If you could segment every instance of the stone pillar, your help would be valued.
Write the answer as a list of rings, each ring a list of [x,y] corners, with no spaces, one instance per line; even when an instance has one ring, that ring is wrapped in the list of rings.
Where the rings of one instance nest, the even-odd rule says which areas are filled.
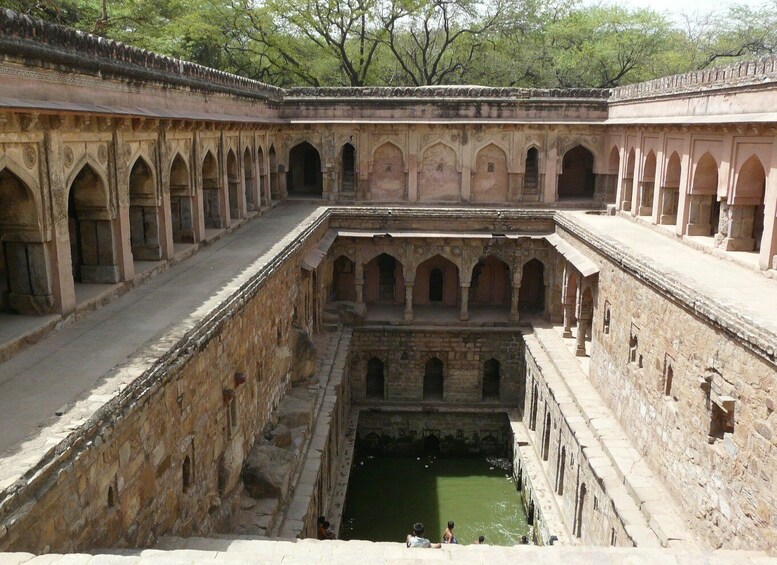
[[[461,293],[461,304],[459,320],[463,321],[467,321],[469,316],[468,313],[468,294],[470,286],[469,282],[465,283],[461,283],[460,291]]]
[[[640,204],[637,211],[639,216],[648,216],[652,215],[652,209],[654,193],[654,182],[652,181],[644,181],[641,183],[640,194]]]
[[[361,306],[364,305],[364,285],[363,266],[360,261],[357,261],[354,272],[354,278],[356,297],[356,303]]]
[[[688,195],[688,221],[686,227],[685,234],[691,236],[707,236],[711,235],[713,226],[710,223],[711,214],[715,196],[708,194],[696,194],[694,195]]]
[[[576,347],[576,356],[582,357],[586,356],[585,339],[587,332],[591,322],[590,320],[586,320],[579,318],[577,324]]]
[[[404,321],[412,321],[414,316],[413,307],[413,297],[414,281],[405,281],[405,294],[404,317]]]
[[[118,272],[120,281],[128,281],[133,280],[135,275],[133,257],[131,249],[130,220],[128,207],[120,206],[117,218],[111,222],[116,248]]]
[[[757,206],[748,205],[728,205],[722,201],[721,206],[720,231],[715,237],[716,246],[720,247],[726,251],[754,251],[756,242],[753,238],[753,228]]]
[[[658,215],[658,223],[664,225],[674,225],[677,221],[677,213],[679,198],[679,189],[674,187],[663,187],[660,191],[660,197]]]
[[[620,206],[620,210],[625,211],[631,211],[632,207],[632,203],[634,184],[634,177],[629,178],[622,178],[622,190]]]
[[[575,307],[574,303],[565,303],[563,306],[563,338],[571,338],[572,336],[571,325]]]
[[[514,281],[512,286],[511,305],[510,320],[513,322],[518,322],[520,318],[519,311],[519,299],[520,283],[520,279],[516,280],[518,281]]]

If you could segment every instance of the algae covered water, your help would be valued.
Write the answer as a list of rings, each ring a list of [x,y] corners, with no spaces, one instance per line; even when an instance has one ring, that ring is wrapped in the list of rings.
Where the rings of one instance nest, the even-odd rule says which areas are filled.
[[[350,478],[340,535],[341,539],[357,539],[404,542],[414,522],[422,522],[425,526],[425,536],[433,542],[439,542],[449,519],[455,522],[454,533],[461,544],[471,544],[482,534],[490,545],[514,545],[519,543],[522,535],[528,535],[529,526],[506,460],[481,457],[444,458],[435,456],[401,457],[364,455],[355,459]]]

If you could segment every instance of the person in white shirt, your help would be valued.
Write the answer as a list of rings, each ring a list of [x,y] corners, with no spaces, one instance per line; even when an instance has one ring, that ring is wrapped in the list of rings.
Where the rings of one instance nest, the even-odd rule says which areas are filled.
[[[429,539],[423,537],[424,531],[424,526],[421,522],[413,524],[413,534],[408,534],[406,542],[408,548],[442,548],[440,543],[432,544]]]

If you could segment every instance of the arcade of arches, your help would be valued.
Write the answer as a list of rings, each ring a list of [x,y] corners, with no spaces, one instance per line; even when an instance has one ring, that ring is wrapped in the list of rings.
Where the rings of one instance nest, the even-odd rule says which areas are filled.
[[[20,389],[32,413],[36,394],[59,394],[57,423],[48,411],[32,424],[41,454],[9,449],[0,471],[0,548],[69,551],[111,546],[148,547],[165,535],[213,535],[266,505],[245,498],[251,478],[243,463],[268,461],[267,452],[293,461],[273,512],[241,523],[256,536],[305,537],[314,532],[316,515],[337,512],[338,461],[345,461],[354,418],[372,422],[368,441],[381,444],[381,427],[399,429],[438,450],[456,442],[482,454],[501,447],[511,452],[512,472],[540,543],[634,547],[764,549],[777,546],[777,433],[773,396],[775,368],[774,275],[777,264],[777,116],[763,99],[777,91],[777,59],[605,91],[529,91],[481,88],[286,90],[63,31],[29,28],[31,20],[17,20],[14,47],[0,66],[0,328],[9,337],[0,365],[0,402],[17,376],[35,373]],[[131,344],[132,358],[92,375],[92,357],[60,359],[62,352],[106,349],[140,299],[173,318],[144,320],[153,336]],[[137,285],[185,279],[198,285],[144,293]],[[692,91],[708,115],[689,115],[688,93]],[[86,375],[93,381],[70,397],[66,386]],[[214,289],[198,284],[216,271],[225,276]],[[105,315],[105,330],[82,331]],[[0,11],[0,30],[9,25],[7,11]],[[118,307],[90,312],[112,300]],[[25,425],[5,419],[4,429]]]

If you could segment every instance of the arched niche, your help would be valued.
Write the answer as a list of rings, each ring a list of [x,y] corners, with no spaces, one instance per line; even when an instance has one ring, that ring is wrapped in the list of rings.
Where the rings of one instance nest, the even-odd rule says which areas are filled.
[[[470,306],[476,306],[480,305],[509,307],[511,303],[511,292],[512,288],[509,265],[493,255],[485,255],[474,266],[471,274],[468,301]]]
[[[117,283],[119,279],[116,248],[114,238],[114,217],[107,205],[107,188],[99,174],[88,164],[84,164],[72,181],[68,191],[68,223],[71,252],[71,264],[74,281],[86,283]]]
[[[318,150],[308,142],[301,142],[291,149],[289,155],[289,169],[287,173],[287,187],[289,195],[312,197],[321,197],[323,192],[323,177],[321,169],[321,160]]]
[[[256,179],[255,169],[253,155],[250,147],[246,147],[243,154],[244,195],[246,204],[246,208],[249,212],[258,209]]]
[[[47,314],[52,312],[54,302],[51,280],[51,267],[34,195],[28,184],[7,167],[0,169],[0,243],[0,310],[27,315]]]
[[[656,171],[656,153],[651,149],[646,155],[642,173],[642,177],[640,183],[640,203],[637,211],[639,215],[651,215],[653,203]]]
[[[365,300],[367,304],[373,303],[392,304],[404,304],[405,293],[404,288],[404,271],[402,263],[390,254],[381,253],[369,261],[364,268],[365,292]]]
[[[475,160],[475,168],[472,174],[471,193],[470,198],[472,202],[487,203],[502,203],[507,202],[509,194],[509,179],[507,161],[507,157],[503,149],[492,143],[479,150]]]
[[[660,206],[660,210],[659,223],[665,225],[674,225],[677,221],[677,212],[679,204],[679,198],[681,171],[682,167],[680,158],[677,152],[673,151],[667,162],[666,170],[659,200]]]
[[[225,227],[222,209],[221,181],[220,180],[218,163],[213,153],[209,150],[203,158],[202,169],[203,195],[204,221],[206,228],[217,229]]]
[[[595,185],[594,166],[594,156],[589,150],[581,145],[578,145],[566,152],[562,159],[562,168],[558,183],[558,199],[593,199]]]
[[[233,220],[240,218],[240,207],[239,203],[240,181],[238,161],[234,152],[231,148],[227,153],[227,173],[228,189],[227,194],[230,219]]]
[[[393,202],[406,200],[406,177],[404,160],[401,149],[391,142],[385,142],[376,149],[373,154],[370,176],[370,190],[371,200]]]
[[[341,255],[334,260],[333,267],[332,288],[330,293],[331,299],[339,301],[356,301],[355,280],[355,263],[345,255]]]
[[[718,230],[720,214],[720,203],[717,198],[718,176],[718,164],[709,152],[703,154],[693,169],[693,178],[688,203],[688,223],[686,227],[686,235],[693,236],[713,236]]]
[[[418,196],[420,201],[458,201],[460,197],[460,174],[457,168],[457,158],[454,149],[443,143],[439,142],[425,149],[419,168],[418,179]]]
[[[346,143],[342,146],[341,153],[341,181],[340,192],[347,194],[353,194],[356,189],[356,148],[350,143]]]
[[[544,265],[539,259],[532,259],[523,265],[522,272],[521,283],[519,293],[519,313],[536,314],[544,312],[545,306]]]
[[[156,196],[155,179],[151,168],[144,158],[139,157],[134,164],[130,172],[129,185],[130,207],[129,212],[131,249],[134,261],[157,261],[162,259],[159,230],[159,208]]]
[[[450,259],[437,255],[419,264],[416,273],[413,294],[413,304],[418,305],[427,305],[454,306],[458,304],[459,281],[458,268]]]
[[[180,154],[176,154],[171,164],[170,177],[170,197],[172,230],[174,243],[191,243],[195,241],[194,232],[194,201],[188,165]]]

